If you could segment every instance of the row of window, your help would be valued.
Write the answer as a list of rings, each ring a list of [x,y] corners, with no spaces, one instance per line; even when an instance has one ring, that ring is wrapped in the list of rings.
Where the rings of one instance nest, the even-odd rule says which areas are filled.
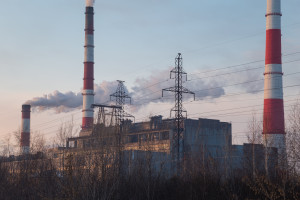
[[[141,142],[152,141],[169,140],[169,131],[166,131],[162,132],[158,132],[146,133],[142,134],[130,135],[125,138],[125,143],[134,143]]]

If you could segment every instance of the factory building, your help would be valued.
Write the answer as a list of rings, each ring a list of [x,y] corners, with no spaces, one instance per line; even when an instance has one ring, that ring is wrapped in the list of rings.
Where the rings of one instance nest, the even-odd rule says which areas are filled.
[[[129,120],[125,120],[122,126],[122,142],[124,145],[124,150],[145,150],[146,143],[151,146],[149,150],[156,152],[165,152],[171,154],[172,152],[172,139],[174,128],[174,119],[162,119],[162,116],[155,116],[150,118],[150,120],[146,122],[133,123]],[[231,144],[231,124],[217,120],[203,119],[193,120],[195,119],[185,119],[184,146],[184,151],[189,154],[196,151],[199,147],[199,145],[206,145],[215,148],[216,152],[218,148],[222,148]],[[95,147],[95,143],[99,137],[103,139],[105,143],[112,138],[116,136],[116,133],[112,132],[117,129],[114,127],[99,127],[104,125],[102,124],[96,124],[91,135],[73,138],[68,139],[67,147],[72,148],[91,148]]]
[[[51,156],[58,158],[62,158],[63,154],[84,155],[88,152],[101,153],[106,154],[104,157],[112,156],[109,160],[107,166],[111,165],[116,161],[114,155],[121,153],[123,161],[122,166],[125,173],[130,173],[135,163],[145,162],[150,155],[152,171],[157,172],[164,172],[165,175],[171,176],[176,174],[176,158],[174,158],[174,141],[173,136],[174,130],[174,119],[163,119],[162,116],[153,116],[146,122],[133,123],[129,120],[125,120],[122,124],[121,129],[110,126],[107,127],[103,124],[95,124],[91,134],[72,138],[68,138],[66,148],[58,150],[52,150]],[[226,173],[227,175],[241,173],[246,169],[251,170],[255,168],[255,171],[262,172],[273,170],[277,160],[277,148],[268,148],[268,161],[266,162],[265,157],[266,149],[263,145],[255,144],[232,145],[232,128],[230,123],[224,122],[218,120],[198,118],[200,119],[184,119],[184,146],[183,150],[185,170],[190,171],[209,168],[214,169],[220,173]],[[120,134],[116,131],[121,130]]]

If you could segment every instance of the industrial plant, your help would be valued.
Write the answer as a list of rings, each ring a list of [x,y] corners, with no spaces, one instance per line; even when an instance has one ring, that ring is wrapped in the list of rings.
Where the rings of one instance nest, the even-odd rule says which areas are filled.
[[[265,76],[263,129],[264,147],[259,144],[252,145],[248,144],[240,145],[232,145],[232,124],[213,119],[188,119],[183,115],[187,112],[184,108],[182,100],[184,94],[195,95],[192,91],[184,87],[183,83],[187,75],[182,66],[182,56],[179,52],[175,60],[175,66],[170,72],[170,78],[175,80],[174,87],[162,89],[162,98],[165,92],[171,92],[175,94],[175,106],[171,110],[175,118],[164,119],[160,116],[152,116],[147,122],[134,122],[134,116],[125,112],[124,105],[130,97],[124,90],[124,81],[117,80],[119,84],[115,93],[110,96],[115,101],[115,105],[105,105],[94,101],[94,7],[89,3],[86,8],[85,19],[84,72],[83,81],[82,128],[78,137],[68,138],[66,146],[49,150],[48,156],[58,159],[60,164],[67,154],[84,155],[85,150],[99,151],[104,148],[110,148],[109,152],[104,154],[108,159],[110,155],[123,154],[128,162],[133,162],[137,155],[145,155],[149,152],[154,153],[154,170],[159,171],[158,167],[161,163],[165,165],[164,169],[169,176],[178,175],[184,170],[188,170],[191,161],[203,154],[203,160],[212,159],[221,166],[231,166],[226,168],[232,171],[243,170],[249,163],[249,157],[250,147],[262,155],[269,154],[267,160],[263,155],[254,159],[260,164],[256,167],[268,171],[277,164],[278,156],[285,156],[285,138],[282,81],[281,50],[281,15],[280,0],[268,0],[266,17],[267,21],[266,32],[266,43]],[[22,114],[21,153],[25,155],[30,153],[30,105],[22,105]],[[106,165],[113,165],[115,161],[112,157]],[[129,170],[127,161],[123,165],[124,171]],[[94,119],[95,111],[98,107],[97,119]]]
[[[263,123],[263,144],[245,143],[241,145],[233,145],[232,124],[215,119],[208,119],[204,118],[192,119],[186,117],[186,111],[183,104],[183,95],[194,97],[195,93],[184,86],[187,74],[182,67],[183,54],[178,53],[175,59],[175,66],[170,72],[170,81],[174,81],[174,87],[162,89],[162,99],[167,93],[174,95],[174,107],[170,109],[170,118],[164,118],[160,115],[151,116],[148,120],[141,122],[136,122],[134,116],[125,110],[125,106],[132,99],[125,89],[125,81],[117,80],[118,85],[115,92],[109,96],[115,104],[108,104],[94,101],[94,70],[102,68],[100,63],[94,69],[94,8],[92,4],[86,4],[85,17],[84,73],[83,77],[82,104],[82,124],[79,136],[67,138],[65,146],[51,148],[43,155],[35,157],[30,156],[30,119],[31,105],[22,104],[22,117],[20,147],[21,155],[5,160],[9,162],[20,163],[25,160],[51,159],[56,167],[59,178],[65,176],[64,172],[71,158],[77,162],[81,161],[80,166],[83,170],[94,169],[97,165],[101,166],[100,176],[111,170],[117,170],[118,176],[132,174],[138,164],[142,163],[146,166],[147,159],[152,160],[147,169],[153,174],[159,175],[163,174],[166,178],[178,177],[201,170],[213,170],[220,174],[226,174],[222,181],[235,176],[242,176],[246,173],[265,174],[276,177],[279,162],[286,161],[286,136],[284,120],[284,111],[282,77],[283,76],[281,54],[281,0],[267,0],[266,25],[266,39]],[[91,164],[87,158],[100,156],[100,160],[96,163]]]

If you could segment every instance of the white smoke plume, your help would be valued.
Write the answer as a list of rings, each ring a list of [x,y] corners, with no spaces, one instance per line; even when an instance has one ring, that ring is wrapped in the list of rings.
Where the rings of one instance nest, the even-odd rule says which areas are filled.
[[[162,89],[172,87],[174,87],[175,81],[174,79],[169,79],[170,75],[170,69],[162,71],[153,73],[149,78],[140,78],[135,81],[135,85],[132,89],[133,91],[131,95],[135,104],[139,106],[142,105],[146,105],[151,102],[174,102],[174,93],[168,92],[164,92],[164,96],[162,99]],[[204,80],[198,79],[199,80],[187,81],[184,83],[184,87],[195,93],[197,99],[203,99],[207,97],[213,98],[217,98],[225,94],[225,92],[218,82],[213,79]],[[192,98],[192,95],[183,95],[188,98]],[[214,87],[216,89],[210,89]]]
[[[86,0],[86,7],[93,7],[94,5],[95,0]]]
[[[62,112],[66,112],[75,108],[79,107],[82,103],[82,98],[81,93],[77,93],[71,92],[62,93],[58,91],[54,91],[53,93],[40,97],[36,97],[31,100],[27,101],[26,104],[29,104],[35,109],[33,110],[42,111],[52,108],[56,110],[55,111],[59,113]]]
[[[131,93],[128,95],[132,97],[133,109],[138,109],[145,105],[155,102],[165,102],[170,103],[174,102],[174,94],[170,92],[163,93],[165,97],[161,98],[162,89],[172,87],[174,86],[174,79],[169,79],[170,68],[162,71],[153,73],[149,78],[139,78],[135,80],[135,86],[131,88]],[[79,92],[69,92],[63,93],[55,90],[53,93],[40,97],[36,97],[26,102],[26,104],[31,104],[35,111],[43,111],[49,109],[53,109],[57,112],[67,112],[72,110],[82,108],[82,94]],[[201,80],[186,81],[184,87],[196,93],[196,98],[199,100],[207,97],[212,98],[217,98],[225,94],[225,91],[215,79]],[[110,82],[108,81],[103,81],[102,83],[94,85],[95,98],[94,103],[108,103],[111,94],[115,93],[118,85],[117,81]],[[192,94],[187,97],[192,99]],[[125,85],[126,94],[128,90]],[[216,88],[214,89],[208,89],[210,88]]]
[[[44,111],[48,109],[54,109],[57,113],[64,112],[68,112],[75,109],[82,107],[82,96],[81,92],[76,93],[71,91],[69,92],[63,93],[58,91],[54,91],[53,93],[40,97],[36,97],[31,100],[27,101],[26,104],[30,104],[34,109],[36,111]],[[101,103],[105,102],[109,100],[109,95],[115,92],[118,83],[116,81],[112,82],[104,81],[102,83],[94,85],[95,97],[95,103]]]
[[[240,73],[237,73],[239,74],[231,77],[231,81],[233,81],[236,83],[246,83],[244,84],[238,85],[237,87],[243,91],[253,94],[257,93],[262,90],[263,90],[264,86],[264,80],[263,71],[261,70],[251,70]],[[228,81],[229,83],[229,80]]]

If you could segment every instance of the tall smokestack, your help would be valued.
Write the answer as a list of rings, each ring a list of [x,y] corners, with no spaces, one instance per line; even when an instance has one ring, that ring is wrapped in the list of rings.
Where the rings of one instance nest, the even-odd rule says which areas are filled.
[[[93,122],[93,118],[94,112],[92,107],[90,106],[95,103],[94,102],[94,15],[93,0],[88,0],[86,1],[85,24],[85,43],[84,50],[85,48],[84,55],[84,64],[83,93],[82,91],[83,99],[83,108],[82,113],[83,111],[82,122],[82,130],[88,130],[92,128]]]
[[[267,0],[266,26],[266,47],[265,66],[265,70],[264,77],[265,75],[264,88],[264,103],[263,126],[263,130],[264,142],[266,146],[277,147],[280,154],[285,155],[285,136],[284,113],[283,96],[282,77],[283,73],[282,72],[281,45],[281,0]]]
[[[29,154],[30,150],[30,114],[31,106],[29,105],[24,105],[26,104],[22,105],[22,115],[21,132],[21,141],[20,139],[21,154]]]

